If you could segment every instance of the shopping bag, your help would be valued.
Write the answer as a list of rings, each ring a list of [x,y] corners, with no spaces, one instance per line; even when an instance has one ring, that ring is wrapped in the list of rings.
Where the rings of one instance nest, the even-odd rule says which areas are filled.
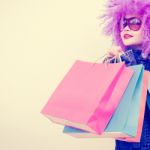
[[[143,69],[144,69],[142,65],[138,65],[134,66],[128,67],[131,68],[134,70],[134,74],[118,106],[112,117],[109,122],[104,131],[101,135],[97,135],[86,131],[74,128],[69,126],[65,126],[63,132],[71,135],[77,137],[109,137],[113,138],[122,137],[131,137],[136,135],[137,128],[138,124],[138,116],[140,107],[140,103],[142,92],[142,85],[143,73]],[[133,109],[134,111],[131,110]]]
[[[125,63],[111,64],[107,64],[93,63],[77,60],[60,83],[42,110],[41,113],[47,117],[52,121],[60,124],[72,126],[78,128],[95,133],[99,133],[99,134],[103,131],[107,124],[110,118],[118,104],[127,86],[129,81],[133,75],[133,71],[130,69],[125,67]],[[118,83],[120,76],[122,73],[126,75],[125,80],[122,84]],[[112,92],[115,88],[116,83],[120,84],[121,90],[118,89],[119,92]],[[108,100],[111,103],[107,106],[106,104]],[[114,100],[117,102],[113,102]]]
[[[138,127],[137,132],[135,137],[123,138],[118,138],[118,140],[120,140],[130,142],[140,142],[142,131],[144,117],[145,109],[146,102],[147,96],[148,79],[148,71],[144,71],[144,74],[142,86],[142,95],[140,105],[140,112],[138,120]]]
[[[147,102],[149,110],[150,110],[150,72],[148,72],[149,76],[148,74],[148,89]]]

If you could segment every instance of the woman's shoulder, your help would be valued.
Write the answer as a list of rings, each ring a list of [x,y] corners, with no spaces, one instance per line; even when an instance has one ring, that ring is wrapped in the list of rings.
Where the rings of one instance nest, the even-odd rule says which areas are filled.
[[[149,53],[148,57],[143,57],[142,52],[143,51],[132,49],[128,50],[126,50],[123,54],[118,57],[120,58],[114,57],[106,57],[103,61],[103,63],[116,63],[121,62],[119,61],[125,62],[126,66],[131,66],[141,64],[144,66],[144,69],[150,71],[150,55]]]

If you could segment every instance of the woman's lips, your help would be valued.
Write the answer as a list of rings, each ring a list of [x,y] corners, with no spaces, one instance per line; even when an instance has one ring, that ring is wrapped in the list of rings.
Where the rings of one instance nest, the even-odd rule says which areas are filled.
[[[124,39],[128,39],[133,37],[133,36],[129,34],[125,34],[124,37]]]

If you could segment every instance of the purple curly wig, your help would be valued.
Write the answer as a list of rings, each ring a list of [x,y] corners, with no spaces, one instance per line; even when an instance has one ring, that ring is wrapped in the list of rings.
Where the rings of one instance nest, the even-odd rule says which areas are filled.
[[[142,16],[142,20],[143,24],[142,25],[143,29],[144,37],[142,45],[142,50],[145,54],[149,54],[150,52],[150,0],[108,0],[108,2],[106,4],[106,10],[104,15],[100,17],[102,19],[103,17],[105,25],[103,32],[104,30],[104,34],[111,36],[112,36],[113,42],[118,45],[122,47],[122,49],[123,49],[127,48],[123,45],[120,35],[119,23],[121,19],[121,18],[127,14],[136,14]]]

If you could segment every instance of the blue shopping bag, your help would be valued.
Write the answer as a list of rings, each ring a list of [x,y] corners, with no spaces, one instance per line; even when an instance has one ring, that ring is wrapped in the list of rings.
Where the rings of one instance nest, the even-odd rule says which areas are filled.
[[[150,72],[149,72],[148,85],[148,89],[147,102],[149,109],[150,111]]]
[[[105,127],[105,132],[104,132],[100,135],[94,134],[86,131],[71,127],[67,126],[65,126],[63,132],[71,135],[77,137],[111,137],[115,138],[120,137],[132,137],[136,136],[136,134],[138,126],[138,121],[140,106],[140,102],[142,94],[142,81],[143,77],[144,69],[143,65],[136,65],[134,66],[129,66],[134,70],[134,74],[118,106],[115,112],[109,122],[106,128]]]

